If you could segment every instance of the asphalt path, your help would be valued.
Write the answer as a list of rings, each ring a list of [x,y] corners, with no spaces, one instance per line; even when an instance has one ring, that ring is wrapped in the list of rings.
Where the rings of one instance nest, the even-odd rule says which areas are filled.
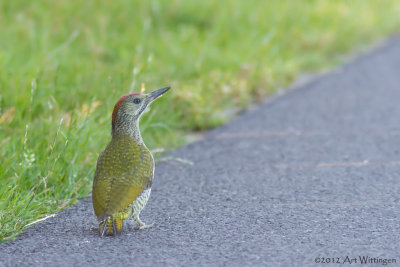
[[[51,218],[28,229],[14,241],[0,243],[0,266],[7,266],[223,266],[329,266],[328,261],[353,266],[361,263],[359,257],[370,257],[369,265],[381,266],[386,259],[389,266],[400,266],[400,37],[394,37],[373,51],[338,69],[314,79],[282,95],[270,98],[264,104],[246,112],[227,124],[203,135],[201,139],[177,150],[168,156],[169,160],[157,163],[152,193],[148,204],[140,217],[147,223],[156,222],[156,227],[139,231],[127,229],[121,236],[100,238],[97,232],[90,229],[96,224],[89,197]]]

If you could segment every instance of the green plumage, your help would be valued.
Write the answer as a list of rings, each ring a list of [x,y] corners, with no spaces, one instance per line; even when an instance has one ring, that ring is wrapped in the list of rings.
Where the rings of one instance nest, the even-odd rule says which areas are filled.
[[[129,206],[133,203],[144,190],[151,187],[153,177],[154,161],[150,152],[144,144],[140,144],[136,142],[128,135],[114,135],[112,139],[100,156],[97,163],[97,167],[94,179],[92,197],[95,214],[100,223],[110,217],[117,219],[123,220],[131,216],[131,210]],[[109,223],[107,227],[113,227]],[[119,233],[123,229],[117,229]]]
[[[92,196],[93,208],[99,224],[99,232],[101,236],[108,235],[113,235],[122,232],[124,220],[131,218],[139,225],[134,229],[144,229],[152,227],[154,224],[147,225],[140,220],[140,213],[145,206],[150,196],[154,172],[154,160],[150,152],[145,145],[141,136],[139,128],[139,121],[141,116],[152,102],[171,88],[166,87],[154,91],[148,94],[133,93],[123,96],[116,102],[112,115],[112,139],[105,149],[100,155],[97,162],[97,166],[93,183]]]

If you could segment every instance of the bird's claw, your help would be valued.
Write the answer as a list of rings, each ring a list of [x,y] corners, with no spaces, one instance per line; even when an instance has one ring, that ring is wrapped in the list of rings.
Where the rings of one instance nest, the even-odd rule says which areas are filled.
[[[139,224],[132,229],[137,230],[141,230],[153,227],[155,224],[156,223],[154,223],[147,225],[143,223],[142,223],[140,224]]]

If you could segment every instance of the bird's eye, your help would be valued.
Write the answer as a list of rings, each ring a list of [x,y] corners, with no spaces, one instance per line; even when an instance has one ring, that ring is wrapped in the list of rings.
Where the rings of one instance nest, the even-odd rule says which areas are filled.
[[[133,103],[138,104],[141,102],[141,99],[137,98],[136,97],[133,101]]]

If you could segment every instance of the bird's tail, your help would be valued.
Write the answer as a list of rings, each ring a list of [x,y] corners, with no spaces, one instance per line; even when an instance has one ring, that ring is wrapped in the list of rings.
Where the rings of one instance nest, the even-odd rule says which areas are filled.
[[[121,233],[123,228],[123,220],[120,218],[114,218],[111,216],[110,216],[106,218],[106,219],[99,223],[99,232],[102,238],[105,235],[114,235],[114,236]]]

